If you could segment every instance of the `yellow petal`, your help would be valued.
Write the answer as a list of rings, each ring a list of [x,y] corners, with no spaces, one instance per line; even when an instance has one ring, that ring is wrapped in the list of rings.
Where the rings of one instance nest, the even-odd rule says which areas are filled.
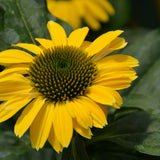
[[[121,106],[123,102],[121,97],[119,93],[118,92],[113,90],[113,92],[112,92],[116,100],[116,101],[113,105],[112,107],[119,109]]]
[[[12,65],[8,67],[1,72],[0,73],[0,78],[5,77],[3,76],[8,76],[10,74],[17,73],[21,74],[25,74],[29,73],[27,72],[29,69],[29,65],[27,64],[15,64],[17,65]]]
[[[71,116],[70,116],[65,107],[65,104],[61,104],[57,103],[54,111],[53,121],[54,131],[55,129],[55,134],[58,140],[61,144],[64,147],[68,147],[70,143],[73,133],[73,125]]]
[[[110,47],[108,48],[112,50],[112,51],[124,48],[127,44],[127,41],[126,43],[124,38],[116,37],[118,38],[116,38],[112,41],[108,47]]]
[[[43,52],[41,48],[36,45],[32,44],[23,43],[20,43],[12,45],[13,46],[22,48],[27,50],[37,55],[41,54]]]
[[[24,101],[25,102],[29,101],[28,102],[34,98],[36,97],[32,94],[28,92],[28,93],[23,94],[23,93],[15,95],[16,96],[12,96],[12,98],[4,103],[6,104],[2,106],[5,106],[5,110],[12,110],[16,109],[20,102],[21,103]]]
[[[23,51],[15,49],[7,49],[9,50],[2,51],[0,54],[0,64],[3,65],[7,65],[21,63],[28,63],[32,62],[32,61],[34,57],[27,53]]]
[[[66,101],[65,106],[68,112],[72,118],[75,118],[76,116],[75,109],[74,111],[74,106],[75,104],[71,101]]]
[[[130,78],[126,77],[119,77],[121,78],[104,79],[103,81],[103,79],[100,81],[95,81],[95,85],[96,84],[112,88],[112,89],[117,90],[124,89],[130,87],[132,80]]]
[[[68,44],[69,46],[80,47],[88,33],[89,29],[88,27],[83,27],[85,28],[77,29],[70,34],[68,38]]]
[[[132,57],[128,55],[118,54],[120,55],[114,55],[108,56],[103,58],[102,60],[98,61],[97,66],[99,69],[103,68],[105,69],[111,67],[111,68],[115,67],[119,68],[120,67],[134,67],[139,66],[139,64],[138,60],[133,57]]]
[[[84,41],[80,47],[80,49],[84,50],[88,47],[90,47],[88,46],[92,43],[89,41]]]
[[[53,126],[54,125],[52,125],[48,139],[49,142],[57,153],[62,152],[63,148],[62,146],[55,136],[55,132]]]
[[[73,121],[73,126],[74,130],[82,136],[86,138],[91,139],[92,134],[93,135],[89,127],[88,128],[84,128],[80,125],[79,124],[76,120],[75,118]]]
[[[108,113],[107,108],[107,107],[101,104],[97,103],[98,105],[101,109],[107,118]],[[108,122],[107,123],[108,125]]]
[[[102,110],[98,104],[86,97],[86,98],[84,97],[83,101],[85,101],[86,106],[83,107],[88,107],[90,110],[93,121],[93,126],[99,128],[103,128],[106,124],[107,126],[106,115],[103,110]]]
[[[112,90],[110,88],[98,85],[94,85],[90,87],[89,86],[87,96],[96,102],[103,104],[109,105],[113,105],[115,102],[115,98],[112,93]]]
[[[20,116],[17,121],[15,125],[14,131],[16,135],[20,137],[23,136],[23,135],[28,129],[33,121],[37,115],[39,111],[42,107],[45,102],[45,99],[40,97],[34,100],[25,108]]]
[[[30,83],[26,78],[21,75],[17,74],[10,74],[12,75],[5,76],[0,79],[0,98],[1,96],[3,97],[7,95],[14,95],[16,93],[22,93],[24,89],[25,90],[30,90],[33,88],[30,85]]]
[[[67,37],[65,31],[62,26],[57,23],[53,21],[49,21],[47,25],[48,29],[50,33],[51,39],[52,37],[53,43],[57,46],[65,46],[67,43]]]
[[[136,76],[137,78],[136,73],[132,68],[122,67],[124,68],[118,67],[120,68],[108,68],[99,70],[97,74],[97,79],[96,77],[95,82],[99,82],[104,81],[115,79],[118,78],[116,79],[124,78],[128,78],[132,81],[135,80]]]
[[[73,1],[68,1],[70,2],[64,1],[59,1],[47,0],[47,7],[50,13],[56,17],[68,23],[75,28],[80,27],[81,23],[81,19],[79,14],[78,13],[77,9],[73,3],[75,2]]]
[[[54,106],[49,104],[45,103],[41,109],[31,125],[30,130],[30,136],[32,147],[37,149],[38,150],[43,147],[45,143],[48,138],[52,124],[53,118],[53,112]]]
[[[26,89],[17,91],[13,91],[9,93],[1,94],[0,95],[0,101],[6,101],[12,99],[14,95],[15,96],[16,95],[17,96],[23,94],[28,94],[32,89],[31,87],[30,89]]]
[[[90,111],[88,107],[85,107],[85,105],[83,101],[83,97],[78,97],[78,99],[74,99],[72,103],[71,102],[72,106],[72,110],[74,111],[75,117],[75,118],[79,124],[80,125],[84,128],[92,127],[92,119],[90,113]]]
[[[85,17],[83,17],[86,23],[91,29],[95,31],[100,29],[101,27],[101,25],[99,21],[95,18],[94,18],[90,12],[86,12],[88,13],[83,16]]]
[[[114,15],[115,13],[115,11],[113,7],[110,2],[107,1],[109,0],[98,0],[98,4],[99,2],[106,10],[110,15]]]
[[[119,30],[115,30],[117,31],[111,31],[104,34],[103,34],[95,40],[92,42],[92,44],[85,50],[87,51],[89,56],[92,56],[99,52],[112,42],[115,38],[119,36],[123,31]]]
[[[11,99],[7,101],[2,103],[1,105],[0,103],[0,122],[6,121],[6,120],[10,118],[15,114],[28,103],[29,103],[30,100],[31,102],[32,97],[29,95],[21,95],[17,97],[14,97],[14,99]]]
[[[92,1],[86,1],[86,6],[88,10],[88,12],[91,12],[92,16],[96,18],[98,20],[102,21],[103,22],[107,22],[109,19],[109,17],[107,13],[102,6],[98,5],[96,5],[98,4]]]
[[[45,39],[41,38],[35,38],[35,40],[39,42],[45,49],[49,49],[54,48],[54,45],[52,40]]]
[[[96,57],[94,57],[96,61],[98,61],[104,57],[105,56],[116,50],[118,50],[123,48],[127,45],[127,41],[126,43],[124,38],[116,37],[118,38],[115,38],[112,42],[99,52],[94,56]]]
[[[105,104],[109,106],[111,106],[115,108],[119,109],[122,104],[122,99],[119,93],[112,88],[108,87],[106,87],[102,86],[98,84],[93,86],[92,87],[91,85],[90,90],[91,88],[90,93],[87,94],[87,96],[96,102],[101,104]]]

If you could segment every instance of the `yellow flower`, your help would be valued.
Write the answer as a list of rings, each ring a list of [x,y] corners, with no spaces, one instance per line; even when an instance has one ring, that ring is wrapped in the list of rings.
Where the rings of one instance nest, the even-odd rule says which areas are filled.
[[[81,22],[82,18],[85,22],[92,30],[96,30],[100,29],[101,25],[100,22],[108,22],[109,20],[109,15],[114,15],[115,11],[113,7],[108,1],[109,0],[47,0],[47,6],[50,13],[56,17],[57,17],[62,20],[67,22],[75,28],[81,27],[82,20]]]
[[[4,101],[0,106],[0,122],[7,120],[24,107],[24,109],[17,121],[14,130],[16,135],[20,137],[30,128],[30,137],[32,146],[37,149],[42,148],[47,140],[57,152],[61,151],[65,147],[69,146],[74,130],[82,136],[90,139],[92,135],[91,129],[92,127],[103,128],[107,123],[106,117],[107,115],[107,109],[103,104],[117,108],[120,108],[122,101],[121,97],[116,90],[123,89],[129,87],[132,81],[137,77],[135,72],[132,67],[138,66],[138,61],[133,57],[126,55],[113,55],[104,57],[113,51],[125,47],[127,44],[123,38],[117,37],[124,31],[118,30],[108,32],[102,35],[92,42],[84,41],[89,29],[86,27],[73,31],[68,38],[63,28],[58,24],[52,21],[49,21],[47,26],[52,40],[37,38],[36,39],[40,44],[39,46],[32,44],[20,43],[13,46],[19,47],[32,52],[32,55],[24,51],[17,49],[10,49],[0,52],[0,64],[6,66],[6,69],[0,73],[0,101]]]

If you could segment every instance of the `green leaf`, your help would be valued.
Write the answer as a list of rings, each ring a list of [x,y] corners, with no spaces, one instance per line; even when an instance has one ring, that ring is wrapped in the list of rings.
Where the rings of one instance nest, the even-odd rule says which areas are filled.
[[[130,94],[125,98],[124,105],[129,107],[131,106],[138,107],[149,112],[153,119],[148,127],[148,130],[150,130],[151,134],[146,137],[142,143],[143,144],[139,144],[136,149],[141,152],[144,153],[154,155],[159,155],[160,157],[160,129],[159,125],[160,121],[160,113],[159,115],[160,109],[160,101],[159,97],[160,93],[159,85],[160,79],[159,80],[160,74],[160,59],[158,59],[154,64],[149,70],[149,71],[144,74],[144,75],[135,86],[132,90]]]
[[[3,129],[3,133],[1,130],[0,135],[0,159],[3,160],[9,160],[14,158],[29,151],[31,148],[30,143],[27,136],[26,136],[21,139],[20,139],[13,134],[13,132],[5,131]]]
[[[132,139],[136,139],[135,141],[139,138],[144,137],[143,141],[139,144],[134,147],[137,151],[147,154],[160,156],[160,145],[159,147],[160,141],[160,126],[159,128],[160,117],[159,112],[160,114],[160,98],[159,100],[160,90],[159,86],[160,78],[160,57],[159,53],[160,47],[159,43],[160,43],[160,30],[156,30],[151,32],[137,42],[125,49],[122,53],[129,52],[133,57],[133,55],[140,60],[140,67],[138,67],[137,72],[138,70],[139,77],[135,82],[131,88],[124,92],[121,92],[125,95],[124,98],[123,97],[124,101],[122,112],[122,116],[123,114],[123,110],[125,110],[128,108],[134,108],[141,109],[149,113],[151,119],[146,131],[142,134],[141,135],[137,134],[126,137],[122,137],[119,139],[115,139],[117,142],[125,145],[132,144]],[[123,138],[127,138],[127,140],[125,139]],[[115,116],[117,116],[116,113]]]
[[[48,39],[50,38],[49,33],[47,29],[47,23],[49,20],[51,16],[53,20],[55,20],[55,17],[54,17],[49,14],[47,10],[46,5],[42,0],[41,1],[33,0],[4,0],[0,0],[0,13],[3,13],[0,17],[3,21],[0,24],[0,29],[2,28],[4,29],[2,31],[0,30],[0,35],[2,38],[0,45],[1,45],[0,50],[8,49],[11,45],[19,42],[24,43],[34,43],[36,44],[35,38],[44,38]],[[59,20],[58,22],[62,24],[63,28],[64,26],[68,35],[73,29],[71,26],[64,22]]]
[[[89,146],[90,145],[97,145],[97,143],[101,142],[106,141],[106,144],[109,141],[113,142],[131,151],[137,151],[148,154],[153,155],[159,156],[160,154],[160,149],[159,151],[160,146],[160,142],[159,137],[160,137],[160,133],[158,129],[156,130],[151,127],[152,126],[152,122],[154,119],[146,112],[140,111],[128,115],[117,120],[105,128],[101,131],[97,131],[96,136],[93,137],[92,140],[88,141]]]
[[[36,37],[43,37],[48,38],[49,34],[46,28],[46,26],[48,19],[48,15],[47,11],[45,7],[33,0],[26,0],[28,1],[20,0],[4,0],[0,0],[0,8],[2,8],[4,12],[3,18],[4,20],[4,28],[3,32],[4,40],[8,46],[15,43],[21,42],[36,43],[34,39]]]
[[[143,111],[138,111],[140,112],[137,112],[130,114],[115,121],[111,124],[105,127],[104,129],[100,130],[96,130],[96,136],[92,136],[94,137],[89,141],[88,140],[89,145],[91,142],[91,144],[96,142],[99,141],[107,140],[111,138],[120,137],[124,135],[129,135],[137,133],[142,133],[146,131],[149,124],[151,120],[149,114]],[[143,116],[143,120],[142,118]]]
[[[95,144],[97,145],[92,145],[88,150],[89,155],[91,159],[92,160],[107,160],[105,159],[114,160],[159,160],[159,158],[155,156],[152,156],[136,152],[136,151],[128,149],[128,148],[123,147],[123,146],[110,141],[105,141],[101,142]]]

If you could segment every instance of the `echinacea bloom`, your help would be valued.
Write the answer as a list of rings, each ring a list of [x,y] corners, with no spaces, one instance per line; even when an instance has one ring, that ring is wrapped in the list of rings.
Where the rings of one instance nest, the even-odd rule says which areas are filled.
[[[15,125],[14,131],[17,136],[21,137],[30,127],[30,137],[32,146],[37,149],[42,148],[47,140],[57,152],[61,152],[64,147],[68,147],[72,138],[74,130],[82,136],[90,139],[92,135],[91,129],[92,127],[103,128],[107,123],[106,117],[107,115],[107,109],[103,104],[117,108],[120,108],[122,102],[122,98],[116,90],[123,89],[129,87],[132,81],[137,77],[135,72],[132,67],[138,66],[138,61],[133,57],[126,55],[117,55],[105,56],[113,51],[125,47],[127,44],[123,38],[117,37],[124,31],[118,30],[108,32],[102,35],[92,42],[84,41],[89,29],[86,27],[75,30],[67,37],[63,28],[55,22],[49,21],[47,25],[52,40],[36,38],[40,45],[38,46],[33,44],[19,43],[13,46],[22,48],[29,51],[31,53],[17,49],[10,49],[0,52],[0,64],[7,67],[0,74],[0,101],[4,101],[0,105],[0,122],[7,120],[23,108],[24,108]]]
[[[115,14],[115,11],[113,7],[108,0],[47,0],[47,6],[50,13],[56,17],[66,22],[67,22],[75,28],[77,28],[81,26],[82,20],[93,30],[97,30],[100,29],[101,25],[100,23],[102,22],[104,23],[109,21],[109,16]]]

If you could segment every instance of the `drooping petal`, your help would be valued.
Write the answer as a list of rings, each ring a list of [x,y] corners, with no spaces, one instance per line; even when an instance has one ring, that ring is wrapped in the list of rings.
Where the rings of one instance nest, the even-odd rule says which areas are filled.
[[[115,102],[115,98],[112,93],[110,88],[98,85],[94,85],[88,88],[88,93],[86,95],[90,98],[96,102],[103,104],[109,105],[113,105]]]
[[[34,57],[27,53],[23,51],[15,49],[7,49],[9,50],[2,51],[0,54],[0,64],[3,65],[8,65],[20,63],[28,63],[32,62],[32,61]]]
[[[12,65],[8,67],[4,70],[1,72],[0,73],[0,78],[4,77],[5,76],[9,76],[7,75],[15,73],[22,74],[27,74],[27,72],[29,69],[29,65],[27,64],[14,64],[16,65]]]
[[[13,98],[9,100],[0,104],[0,122],[6,121],[6,120],[10,118],[15,114],[28,103],[32,100],[32,96],[25,94],[27,95],[22,94],[24,95],[20,95],[17,97],[11,97]]]
[[[73,126],[74,130],[82,136],[86,138],[91,139],[92,134],[93,135],[90,128],[88,127],[89,128],[84,128],[78,123],[76,119],[73,119]]]
[[[122,98],[118,92],[113,90],[112,93],[114,96],[116,100],[116,101],[113,105],[112,107],[119,109],[121,107],[122,103],[123,103]]]
[[[17,121],[15,125],[14,131],[16,135],[20,137],[23,136],[23,135],[28,129],[37,115],[40,110],[44,104],[45,103],[45,99],[40,97],[39,97],[34,100],[25,108],[20,116]]]
[[[67,37],[65,31],[62,26],[57,23],[53,21],[49,21],[47,25],[48,29],[50,33],[51,39],[52,37],[53,43],[57,46],[62,46],[67,44]]]
[[[133,57],[132,57],[128,55],[118,54],[120,55],[114,55],[108,56],[99,61],[98,61],[97,65],[98,69],[104,68],[105,69],[111,67],[109,68],[118,67],[116,68],[123,67],[134,67],[139,66],[139,64],[138,60]]]
[[[130,86],[131,82],[137,78],[136,72],[131,68],[137,66],[138,66],[138,60],[130,56],[126,55],[115,55],[106,57],[102,60],[101,60],[97,63],[98,73],[97,77],[95,80],[95,84],[104,85],[102,86],[110,87],[116,90],[127,88]]]
[[[131,80],[132,81],[136,79],[137,78],[136,73],[132,68],[122,67],[122,68],[121,67],[117,68],[112,68],[104,69],[100,69],[97,74],[97,78],[95,79],[95,83],[102,82],[103,80],[103,84],[105,81],[107,86],[107,81],[112,81],[112,79],[118,79],[123,78],[121,79],[127,78]]]
[[[58,140],[61,144],[64,147],[68,147],[68,146],[70,143],[73,133],[73,124],[71,116],[70,116],[65,107],[65,104],[63,104],[57,103],[55,107],[53,119],[53,123],[55,134]]]
[[[43,52],[42,49],[38,46],[33,44],[23,43],[20,43],[12,45],[13,46],[22,48],[27,50],[37,55],[41,54]]]
[[[88,51],[88,55],[91,56],[92,56],[99,52],[112,42],[115,38],[119,36],[123,31],[119,30],[115,30],[117,31],[111,31],[106,33],[102,35],[92,42],[92,43],[86,50],[87,53]]]
[[[108,112],[108,111],[106,107],[107,106],[105,106],[101,104],[97,103],[98,105],[101,109],[107,118]]]
[[[83,102],[83,97],[78,97],[78,99],[73,99],[75,100],[71,103],[70,104],[73,111],[74,116],[72,117],[76,117],[75,118],[79,124],[80,125],[84,128],[92,127],[92,119],[91,117],[89,108],[85,107],[84,103]]]
[[[109,49],[113,51],[116,50],[124,48],[127,44],[127,43],[124,38],[116,37],[118,38],[116,38],[112,41],[108,47],[109,47]]]
[[[85,28],[77,29],[70,34],[68,38],[68,44],[69,46],[80,47],[84,40],[89,30],[89,28],[87,27],[83,27]]]
[[[4,97],[5,100],[5,97],[9,97],[19,93],[24,93],[28,92],[27,93],[31,90],[32,90],[32,86],[31,86],[29,81],[24,77],[22,75],[16,74],[10,74],[12,75],[5,76],[0,79],[0,98],[2,101]]]
[[[90,87],[90,90],[88,94],[86,95],[93,100],[98,103],[103,104],[114,107],[119,109],[122,103],[122,99],[119,93],[112,88],[108,87],[106,87],[99,85],[94,85]]]
[[[102,110],[98,104],[86,97],[84,97],[83,100],[84,101],[86,105],[83,107],[88,107],[90,110],[93,121],[93,126],[98,128],[102,128],[106,125],[107,125],[106,115],[103,110]]]
[[[52,40],[45,39],[41,38],[35,38],[35,40],[39,42],[45,49],[49,49],[54,48],[54,45]]]
[[[30,130],[30,136],[32,147],[37,149],[38,150],[43,147],[45,143],[48,138],[52,124],[53,118],[53,105],[52,105],[45,103],[41,109],[31,125]]]
[[[116,50],[118,50],[123,48],[127,45],[127,41],[126,43],[124,38],[116,37],[118,38],[116,38],[108,45],[99,52],[94,56],[95,60],[98,61],[100,60],[105,56]]]
[[[131,84],[132,80],[130,78],[126,77],[120,77],[118,78],[105,79],[101,79],[101,81],[95,81],[95,84],[102,85],[103,86],[110,87],[115,90],[118,90],[127,88],[131,86]]]
[[[50,132],[48,139],[49,143],[51,144],[55,151],[59,153],[60,152],[62,152],[63,148],[59,141],[57,139],[55,135],[55,132],[53,126],[52,124]]]
[[[76,111],[74,109],[74,104],[75,106],[74,102],[70,101],[66,101],[65,106],[68,112],[72,118],[75,118],[76,116]]]

